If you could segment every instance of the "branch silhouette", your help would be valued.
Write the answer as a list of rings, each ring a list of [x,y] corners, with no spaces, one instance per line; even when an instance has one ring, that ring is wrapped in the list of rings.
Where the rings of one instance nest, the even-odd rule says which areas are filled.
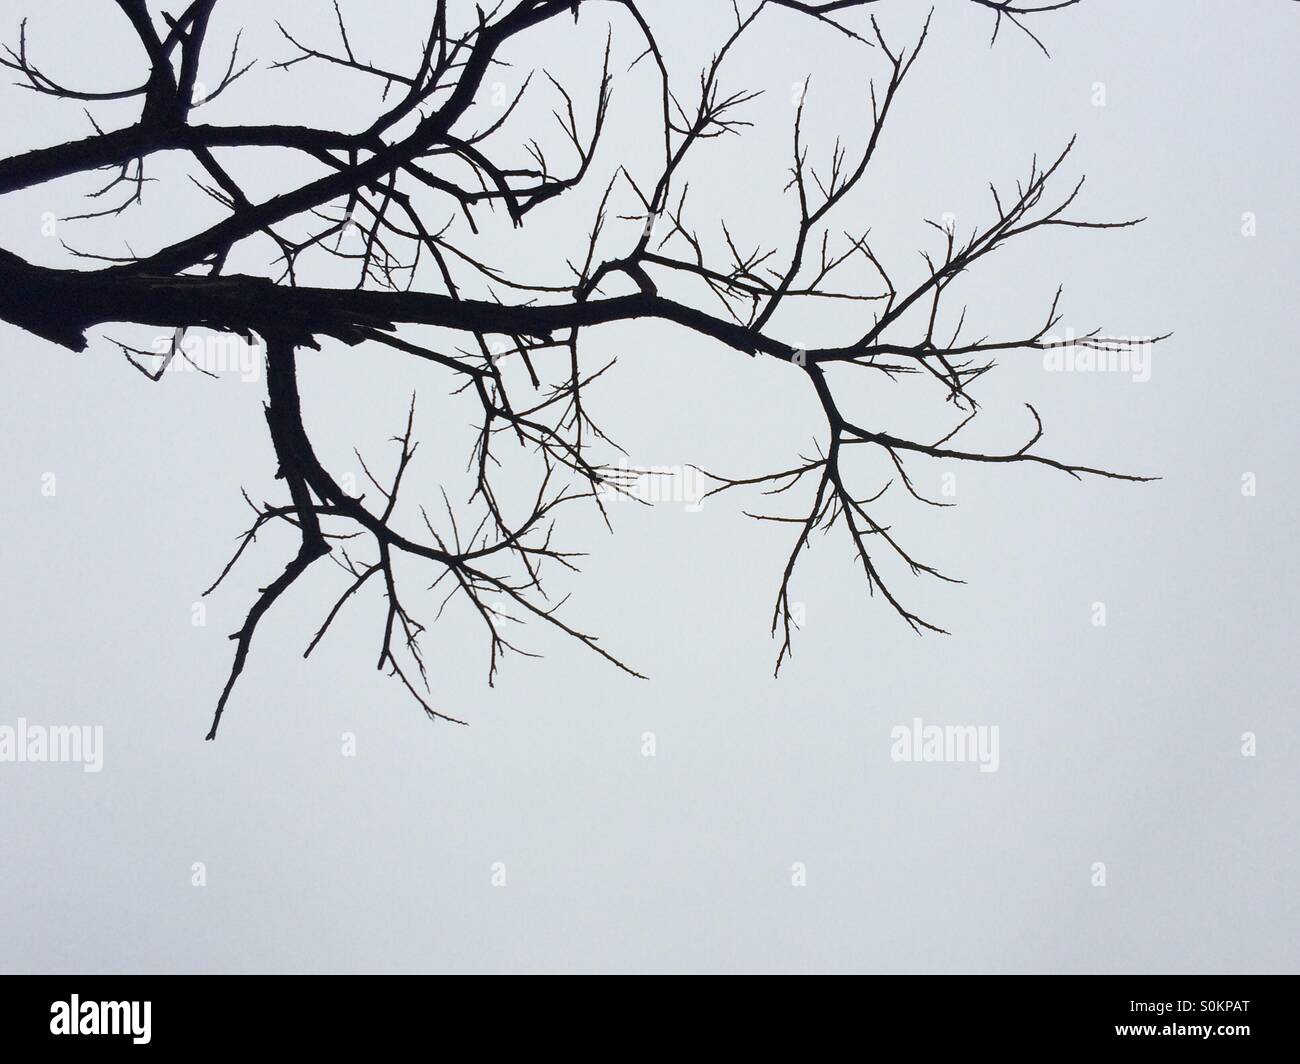
[[[917,490],[909,468],[924,459],[1043,465],[1078,478],[1148,479],[1053,458],[1038,451],[1044,425],[1032,406],[1014,444],[988,453],[952,443],[982,410],[971,390],[1000,354],[1069,345],[1115,354],[1138,342],[1097,332],[1055,341],[1060,291],[1037,326],[1000,338],[962,339],[965,309],[951,334],[939,331],[954,283],[1000,247],[1052,227],[1103,231],[1137,223],[1090,221],[1072,214],[1084,181],[1064,179],[1074,140],[1042,166],[1035,158],[1011,190],[992,187],[988,220],[966,236],[933,221],[939,249],[924,251],[922,275],[906,280],[872,248],[869,230],[844,216],[884,141],[896,101],[925,47],[930,20],[905,47],[888,41],[873,15],[890,0],[765,0],[746,11],[732,5],[733,26],[693,82],[673,80],[649,12],[634,0],[509,0],[489,9],[435,0],[416,63],[366,59],[338,1],[310,28],[278,26],[282,51],[268,66],[289,77],[308,67],[374,82],[381,103],[360,131],[281,124],[215,125],[196,120],[196,112],[258,68],[241,54],[239,32],[210,60],[209,40],[220,0],[193,0],[175,17],[141,0],[116,0],[144,61],[137,81],[126,88],[77,89],[37,57],[26,19],[0,59],[24,90],[89,108],[138,100],[139,119],[86,137],[0,159],[0,195],[97,170],[109,175],[79,219],[121,219],[144,198],[155,155],[176,152],[190,160],[192,181],[219,206],[220,218],[169,243],[147,253],[115,256],[68,248],[78,265],[38,265],[0,248],[0,319],[57,345],[82,351],[97,327],[124,322],[170,330],[176,338],[160,369],[143,365],[146,353],[117,342],[130,364],[158,382],[188,329],[205,328],[263,340],[266,354],[266,421],[285,500],[249,503],[254,518],[208,594],[224,580],[266,526],[289,525],[298,549],[248,609],[207,738],[214,739],[265,614],[323,558],[338,564],[347,582],[303,651],[310,656],[341,612],[376,585],[384,596],[376,666],[399,680],[431,719],[457,720],[435,707],[420,641],[426,630],[399,584],[399,558],[432,566],[442,607],[458,596],[470,602],[488,640],[488,683],[516,644],[516,627],[525,619],[553,627],[635,677],[641,674],[568,619],[543,588],[544,572],[575,568],[577,556],[554,539],[559,510],[592,505],[607,521],[606,500],[633,488],[627,470],[611,463],[617,446],[592,419],[585,395],[613,362],[590,362],[579,345],[592,326],[643,319],[671,323],[746,357],[778,359],[819,404],[826,425],[816,452],[781,471],[734,477],[711,473],[710,495],[750,490],[783,500],[807,495],[792,513],[748,516],[791,524],[794,534],[772,612],[778,671],[792,649],[791,581],[814,532],[843,529],[867,583],[915,631],[943,631],[906,606],[881,573],[889,556],[913,574],[953,580],[910,554],[870,507],[890,489],[935,506]],[[743,136],[756,91],[729,88],[735,53],[758,20],[806,19],[849,41],[878,73],[864,97],[865,126],[817,165],[805,131],[803,96],[794,112],[787,192],[797,211],[793,227],[771,248],[740,249],[723,217],[719,241],[704,240],[688,208],[684,161],[710,139]],[[398,517],[398,498],[417,448],[413,395],[391,473],[382,478],[358,455],[371,489],[352,496],[316,455],[299,394],[299,353],[329,340],[383,347],[419,361],[478,404],[469,510],[426,499],[413,530]],[[491,266],[477,242],[484,213],[503,212],[523,240],[534,212],[588,184],[610,120],[616,43],[629,46],[657,83],[656,166],[649,173],[621,164],[603,186],[579,256],[558,263],[563,276],[539,282]],[[474,125],[472,108],[493,68],[538,54],[532,40],[549,22],[579,31],[600,20],[602,73],[580,93],[562,84],[563,71],[535,71],[488,125]],[[914,377],[953,408],[953,428],[934,441],[903,438],[849,413],[837,382],[864,369],[894,380]],[[247,191],[217,156],[279,152],[299,157],[315,174],[264,199]],[[784,307],[830,301],[852,325],[839,345],[805,349],[777,329]],[[968,0],[991,15],[993,40],[1008,25],[1045,52],[1035,18],[1080,3]],[[536,489],[521,508],[498,491],[503,440],[536,455]],[[864,447],[886,456],[897,477],[869,493],[855,485],[844,456]],[[552,126],[520,128],[520,101],[539,92],[553,100]],[[412,339],[406,325],[454,330],[466,344],[444,350]],[[321,262],[354,271],[347,287],[306,283]],[[235,251],[268,253],[262,275],[229,271]],[[851,265],[875,279],[870,289],[839,283]],[[199,74],[215,61],[215,89],[201,94]]]

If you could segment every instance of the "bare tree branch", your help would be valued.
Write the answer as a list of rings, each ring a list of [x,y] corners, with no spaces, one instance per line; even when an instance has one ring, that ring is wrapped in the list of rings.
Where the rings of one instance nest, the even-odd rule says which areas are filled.
[[[633,676],[642,675],[568,618],[546,587],[551,572],[576,569],[580,554],[559,545],[555,519],[573,504],[592,505],[608,524],[607,500],[632,488],[617,445],[593,419],[589,387],[615,364],[605,356],[588,363],[586,331],[601,324],[656,319],[703,336],[747,358],[775,358],[818,401],[824,420],[816,450],[773,472],[711,477],[710,495],[753,490],[792,513],[746,512],[795,531],[772,611],[778,670],[793,648],[792,580],[814,534],[840,529],[867,583],[914,631],[943,631],[903,604],[884,567],[959,583],[911,554],[874,506],[893,487],[922,504],[944,505],[918,491],[912,466],[925,460],[1040,465],[1076,478],[1147,479],[1042,454],[1043,423],[1034,407],[1010,444],[987,452],[954,443],[983,410],[973,390],[1001,355],[1071,346],[1115,355],[1143,342],[1093,331],[1059,340],[1060,290],[1039,323],[1001,336],[963,339],[967,308],[949,309],[954,287],[995,250],[1045,229],[1111,230],[1137,223],[1089,220],[1074,214],[1084,181],[1062,185],[1074,140],[1043,167],[1035,159],[1012,191],[992,186],[989,218],[965,237],[932,221],[940,246],[923,251],[924,271],[912,279],[875,250],[852,196],[888,144],[896,101],[925,50],[929,18],[906,47],[890,43],[874,16],[888,0],[769,0],[729,10],[732,24],[695,80],[675,80],[649,14],[634,0],[505,0],[490,9],[435,0],[414,62],[370,55],[350,22],[364,6],[332,0],[318,26],[278,26],[281,49],[255,76],[286,79],[309,67],[371,88],[378,97],[372,122],[358,131],[260,123],[225,126],[194,123],[193,111],[257,67],[240,59],[240,31],[222,25],[220,0],[192,0],[176,18],[151,9],[146,0],[117,0],[142,68],[128,88],[77,88],[32,56],[26,19],[0,60],[32,94],[92,107],[137,100],[137,120],[91,136],[0,158],[0,195],[100,169],[110,176],[70,221],[119,218],[147,196],[153,155],[182,152],[219,219],[195,231],[179,216],[167,245],[138,254],[67,248],[87,269],[38,265],[0,248],[0,319],[68,349],[84,350],[90,330],[115,322],[169,329],[174,339],[160,366],[147,365],[152,353],[112,340],[131,365],[157,383],[178,355],[187,329],[205,328],[266,341],[268,432],[287,499],[249,504],[255,517],[208,593],[224,580],[266,527],[294,529],[298,549],[247,610],[208,737],[214,738],[265,615],[328,557],[346,578],[304,649],[310,656],[341,614],[381,596],[376,666],[400,681],[431,719],[459,720],[438,706],[421,643],[451,601],[461,602],[486,636],[489,683],[508,653],[532,656],[518,638],[525,620],[554,628]],[[861,94],[865,124],[825,151],[808,142],[802,96],[794,114],[788,195],[795,209],[791,230],[750,248],[725,217],[694,221],[685,169],[712,141],[745,136],[759,91],[735,87],[735,66],[756,24],[802,18],[856,50],[877,75]],[[298,353],[331,338],[385,358],[412,358],[475,404],[468,501],[399,505],[418,453],[413,395],[390,468],[357,454],[370,488],[354,498],[318,458],[300,399]],[[593,185],[600,198],[574,256],[556,255],[550,277],[522,277],[480,239],[484,217],[501,210],[518,231],[553,202]],[[952,426],[936,440],[914,439],[849,413],[836,382],[852,367],[953,404]],[[601,55],[599,75],[579,89],[553,70],[529,73],[490,123],[472,121],[489,73],[527,59],[540,26],[567,24]],[[597,179],[622,52],[653,76],[658,128],[644,132],[658,159],[647,173],[625,162]],[[260,199],[243,187],[229,158],[278,152],[309,160],[313,174]],[[808,349],[783,334],[784,311],[798,303],[839,308],[840,343]],[[1035,18],[1079,3],[970,0],[992,14],[994,40],[1005,21],[1043,48]],[[521,502],[502,489],[497,470],[523,453],[534,463],[535,489]],[[884,456],[888,480],[857,486],[846,458],[858,452]],[[426,568],[438,607],[419,612],[399,570]],[[213,92],[198,92],[213,35],[224,42]],[[413,337],[405,326],[438,326],[463,338],[442,348]],[[554,124],[523,123],[524,99],[545,98]],[[324,264],[348,269],[352,284],[307,284]],[[266,275],[229,271],[235,251],[243,264],[266,251]],[[700,298],[663,294],[687,286]],[[869,285],[842,282],[856,270]]]

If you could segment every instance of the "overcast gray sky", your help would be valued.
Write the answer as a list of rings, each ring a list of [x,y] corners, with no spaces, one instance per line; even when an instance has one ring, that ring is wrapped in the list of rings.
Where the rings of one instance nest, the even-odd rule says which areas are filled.
[[[383,603],[363,598],[307,663],[300,653],[343,580],[322,571],[269,616],[214,744],[202,742],[249,596],[283,566],[291,538],[268,534],[193,625],[193,607],[248,523],[239,491],[276,498],[261,379],[176,373],[150,385],[101,336],[80,356],[0,325],[10,372],[0,431],[11,474],[3,497],[2,724],[103,726],[103,771],[64,764],[0,764],[6,859],[0,863],[0,968],[9,971],[1295,971],[1300,947],[1296,692],[1295,316],[1300,170],[1293,129],[1300,23],[1294,3],[1094,0],[1036,23],[1053,57],[1008,30],[991,50],[988,12],[944,0],[867,179],[844,214],[914,277],[930,218],[952,212],[961,231],[989,217],[988,181],[1007,187],[1078,134],[1066,179],[1089,175],[1076,214],[1101,219],[1148,216],[1132,231],[1036,233],[963,279],[974,333],[1011,334],[1039,325],[1058,282],[1065,285],[1062,328],[1174,337],[1154,350],[1148,381],[1120,373],[1048,372],[1034,352],[1011,353],[980,385],[984,446],[1018,446],[1034,403],[1052,456],[1163,477],[1150,485],[1074,479],[1039,468],[915,465],[918,489],[959,504],[944,511],[893,498],[886,517],[917,555],[968,582],[949,586],[893,574],[894,590],[953,635],[917,637],[864,586],[840,535],[817,542],[795,579],[806,622],[779,680],[767,624],[793,529],[744,519],[753,497],[614,508],[614,535],[582,515],[561,528],[567,547],[588,551],[568,614],[651,678],[634,681],[580,647],[533,628],[521,640],[545,659],[510,658],[490,690],[482,632],[463,611],[432,628],[427,643],[435,703],[472,726],[432,725],[396,682],[374,672]],[[659,323],[593,330],[586,354],[620,359],[592,393],[593,412],[639,466],[703,466],[740,477],[787,465],[824,433],[814,401],[774,360],[752,360]],[[810,74],[806,135],[820,152],[865,132],[865,79],[884,74],[879,56],[808,20],[767,12],[724,68],[728,86],[764,88],[744,137],[707,144],[690,175],[695,216],[713,240],[720,214],[745,245],[783,241],[793,222],[786,184],[794,86]],[[607,23],[614,23],[614,99],[591,190],[537,212],[522,231],[492,222],[478,245],[489,262],[551,279],[580,245],[603,181],[620,162],[653,166],[655,86],[619,9],[595,6],[546,30],[498,76],[509,90],[543,57],[587,118]],[[412,387],[419,389],[421,447],[410,485],[431,501],[458,478],[472,439],[446,377],[388,351],[330,345],[303,358],[304,414],[331,469],[358,474],[353,445],[387,469]],[[263,61],[207,110],[208,120],[364,124],[379,105],[374,85],[312,69],[268,70],[286,51],[273,19],[315,43],[333,42],[328,4],[224,0],[211,33]],[[54,76],[98,89],[130,84],[141,62],[112,5],[1,3],[0,31],[30,13],[29,46]],[[213,215],[177,159],[154,160],[143,206],[110,223],[58,223],[57,238],[102,253],[153,250]],[[0,199],[3,246],[37,263],[69,261],[42,219],[79,211],[84,176]],[[892,761],[891,729],[913,722],[998,728],[999,767]],[[729,4],[651,4],[651,18],[683,87],[728,31]],[[81,108],[3,86],[3,155],[89,133]],[[341,2],[361,51],[413,63],[428,4]],[[854,408],[873,427],[927,432],[935,394],[871,379]],[[860,308],[831,302],[785,321],[811,343],[851,334]],[[263,197],[298,176],[279,154],[231,156],[234,171]],[[879,16],[892,40],[914,39],[926,6],[890,0]],[[128,104],[96,112],[119,126],[135,117]]]

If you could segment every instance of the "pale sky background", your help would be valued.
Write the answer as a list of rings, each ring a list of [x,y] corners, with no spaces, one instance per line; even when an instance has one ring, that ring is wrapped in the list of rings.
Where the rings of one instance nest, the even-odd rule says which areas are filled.
[[[1079,134],[1063,180],[1089,174],[1076,215],[1150,220],[1123,233],[1045,232],[998,253],[961,282],[976,336],[1036,328],[1059,281],[1065,329],[1175,335],[1155,351],[1151,379],[1044,372],[1039,355],[1013,352],[978,388],[985,407],[970,444],[1019,446],[1031,401],[1045,420],[1044,454],[1164,477],[1152,485],[1073,480],[1045,469],[914,463],[918,488],[938,496],[943,473],[956,472],[957,507],[942,511],[890,497],[881,511],[913,552],[969,583],[924,584],[890,568],[897,594],[954,634],[919,638],[865,589],[841,534],[818,542],[794,580],[808,619],[779,680],[767,624],[793,529],[744,519],[753,497],[616,509],[612,537],[582,514],[560,527],[566,547],[588,551],[568,614],[652,678],[634,681],[581,648],[533,627],[521,641],[546,659],[507,658],[494,690],[486,686],[486,645],[468,613],[455,609],[426,638],[436,705],[472,726],[431,724],[398,684],[373,670],[384,606],[370,587],[307,663],[300,654],[344,578],[324,563],[266,619],[215,743],[202,742],[249,596],[281,569],[292,539],[267,534],[192,626],[192,605],[226,560],[249,516],[238,490],[278,500],[258,381],[171,374],[152,386],[102,336],[149,341],[148,330],[104,329],[81,356],[0,325],[10,375],[0,427],[10,478],[2,498],[1,721],[104,726],[104,769],[1,763],[0,969],[13,972],[586,971],[1185,972],[1295,971],[1300,954],[1296,693],[1295,297],[1300,159],[1295,147],[1300,11],[1292,2],[1095,1],[1036,22],[1053,58],[1010,31],[990,50],[988,12],[940,0],[928,44],[901,96],[871,174],[842,211],[910,279],[933,235],[921,220],[953,211],[960,231],[988,218],[990,179],[1005,188]],[[772,360],[753,360],[662,324],[641,323],[589,332],[585,356],[620,360],[591,392],[592,410],[639,466],[703,465],[741,477],[787,465],[824,433],[806,383]],[[744,138],[706,144],[690,170],[692,218],[712,242],[720,212],[742,244],[788,245],[791,87],[812,73],[805,122],[815,156],[865,133],[865,79],[884,76],[881,57],[812,22],[769,11],[727,63],[724,85],[765,88]],[[614,21],[614,102],[589,189],[532,216],[522,232],[490,220],[477,247],[488,261],[541,281],[559,278],[615,165],[653,167],[655,86],[618,8],[595,5],[532,36],[498,78],[511,88],[544,56],[586,120],[607,22]],[[421,446],[407,489],[430,503],[459,477],[471,440],[445,375],[385,350],[328,346],[301,359],[305,418],[332,470],[357,473],[353,445],[387,471],[412,387],[419,389]],[[272,20],[316,45],[336,42],[328,3],[224,0],[214,18],[206,78],[216,80],[236,29],[259,67],[198,115],[214,123],[300,121],[359,128],[379,107],[375,85],[317,69],[268,70],[289,53]],[[4,2],[0,28],[10,41],[27,13],[31,54],[56,78],[97,90],[135,82],[142,57],[112,5]],[[152,250],[215,217],[178,158],[152,158],[145,203],[117,221],[59,224],[58,237],[90,251]],[[69,262],[41,218],[80,212],[95,174],[0,198],[1,245],[37,263]],[[1000,769],[890,761],[890,728],[913,720],[999,727]],[[729,5],[672,1],[647,5],[682,90],[728,31]],[[342,2],[357,49],[369,57],[413,65],[428,4]],[[5,156],[90,132],[80,106],[0,87]],[[854,413],[871,426],[924,433],[950,423],[932,388],[869,379],[854,394]],[[860,335],[860,308],[829,303],[782,319],[778,332],[812,342]],[[258,197],[310,172],[300,161],[258,152],[222,156]],[[914,39],[927,5],[890,0],[879,13],[892,42]],[[437,607],[415,574],[407,598],[427,620]],[[111,127],[136,117],[130,103],[95,111]],[[237,268],[265,264],[266,247],[252,244]],[[1258,756],[1242,757],[1242,733],[1257,735]]]

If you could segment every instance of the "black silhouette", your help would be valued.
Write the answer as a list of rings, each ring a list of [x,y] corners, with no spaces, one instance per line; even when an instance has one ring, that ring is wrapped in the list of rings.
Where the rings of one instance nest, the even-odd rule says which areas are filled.
[[[840,459],[847,447],[879,448],[896,466],[898,488],[925,502],[907,472],[915,458],[1046,465],[1070,474],[1144,480],[1036,454],[1043,424],[1029,407],[1025,442],[999,453],[964,450],[952,441],[979,411],[969,389],[1001,351],[1050,348],[1056,300],[1036,328],[1001,340],[938,335],[942,299],[961,273],[1009,241],[1043,227],[1116,228],[1136,224],[1081,221],[1070,217],[1082,180],[1049,197],[1071,149],[1030,170],[1013,191],[993,191],[990,221],[966,238],[937,223],[940,248],[915,282],[898,282],[839,208],[874,158],[897,94],[921,52],[929,25],[907,49],[887,42],[871,14],[878,0],[768,0],[743,14],[695,84],[672,83],[652,26],[666,11],[643,10],[636,0],[506,0],[491,10],[433,0],[420,60],[406,70],[358,57],[337,2],[325,29],[282,31],[286,53],[273,67],[327,64],[379,81],[384,93],[369,128],[350,131],[270,124],[210,125],[196,120],[196,110],[250,72],[236,37],[215,90],[195,99],[201,56],[217,0],[193,0],[177,16],[147,9],[146,0],[117,0],[146,56],[139,85],[119,92],[85,93],[56,80],[29,50],[26,23],[0,60],[32,92],[89,107],[103,100],[139,99],[138,122],[0,160],[0,194],[92,169],[112,174],[81,218],[122,215],[145,194],[145,168],[155,152],[188,152],[201,187],[225,209],[221,221],[151,253],[117,259],[76,251],[95,268],[50,268],[0,250],[0,318],[54,343],[80,351],[97,325],[127,322],[175,330],[204,327],[263,339],[267,362],[266,418],[287,501],[252,505],[256,515],[219,582],[267,523],[288,522],[301,533],[297,553],[254,602],[234,639],[235,658],[207,737],[214,737],[263,615],[319,559],[330,556],[347,571],[348,584],[306,648],[310,654],[341,609],[369,583],[381,583],[386,602],[378,665],[401,680],[431,718],[453,719],[431,706],[419,642],[423,629],[399,592],[393,561],[399,554],[426,561],[440,571],[434,585],[473,602],[490,641],[489,682],[510,642],[493,599],[559,629],[633,675],[639,675],[562,616],[541,590],[542,569],[575,557],[552,543],[553,515],[582,499],[604,511],[605,493],[627,489],[627,473],[595,457],[611,444],[584,406],[584,386],[607,370],[578,357],[585,326],[655,317],[704,335],[735,352],[789,362],[791,386],[811,388],[826,416],[819,451],[775,472],[735,479],[711,475],[714,493],[750,486],[785,498],[809,489],[794,515],[750,515],[792,524],[794,542],[779,583],[771,629],[780,635],[777,669],[791,649],[790,583],[798,559],[815,529],[846,528],[867,581],[914,630],[941,630],[909,610],[882,579],[877,555],[894,555],[913,573],[951,579],[913,557],[868,512],[873,501],[851,488]],[[686,217],[681,161],[699,141],[742,131],[752,92],[721,87],[728,54],[757,18],[803,18],[856,40],[884,81],[870,90],[870,123],[816,167],[802,133],[802,105],[795,111],[789,195],[797,202],[798,222],[781,247],[743,252],[722,223],[721,252],[706,246]],[[412,455],[414,399],[391,480],[373,480],[379,504],[349,495],[316,457],[299,399],[296,354],[324,339],[384,345],[428,362],[481,403],[474,516],[435,521],[421,508],[415,531],[398,529],[395,506]],[[479,211],[504,210],[525,239],[529,214],[585,181],[609,114],[611,35],[631,35],[662,86],[662,164],[650,175],[619,168],[603,191],[582,262],[556,263],[569,277],[540,283],[504,275],[471,250]],[[549,21],[608,18],[604,71],[588,105],[576,104],[555,71],[531,79],[490,123],[475,127],[470,109],[493,63],[530,64],[529,32]],[[839,404],[832,382],[841,367],[926,379],[959,412],[953,430],[931,442],[903,439],[861,424]],[[217,152],[278,150],[314,159],[320,175],[259,202],[249,196],[218,161]],[[858,324],[839,346],[802,350],[771,328],[775,313],[789,300],[846,299]],[[504,434],[534,449],[540,464],[535,496],[524,520],[510,520],[494,488],[495,442]],[[1031,17],[1080,2],[970,0],[992,13],[994,39],[1006,23],[1043,48]],[[516,130],[510,119],[525,91],[554,92],[561,149],[538,143],[556,130]],[[299,283],[299,268],[309,255],[352,259],[358,276],[352,287],[321,288]],[[266,277],[225,272],[231,249],[256,238],[278,250]],[[473,349],[448,353],[406,340],[397,327],[416,323],[460,330]],[[874,271],[880,291],[840,291],[831,277],[849,259]],[[709,301],[696,305],[660,294],[659,283],[670,275],[692,279]],[[1113,353],[1132,342],[1094,332],[1068,343]],[[459,213],[465,239],[428,222],[449,204]],[[365,236],[361,254],[330,240],[350,225]],[[139,351],[120,345],[131,365],[158,380]],[[357,542],[368,543],[374,560],[359,561]],[[562,151],[573,160],[564,170],[551,161]]]

